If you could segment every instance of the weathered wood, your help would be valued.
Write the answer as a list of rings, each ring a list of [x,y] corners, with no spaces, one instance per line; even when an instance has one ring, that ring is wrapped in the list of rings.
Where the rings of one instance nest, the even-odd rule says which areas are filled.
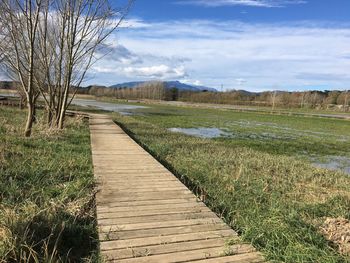
[[[224,257],[208,259],[196,261],[198,263],[260,263],[265,262],[264,259],[260,253],[256,252],[251,252],[251,253],[235,255]]]
[[[178,209],[176,210],[171,208],[166,210],[156,210],[140,211],[124,212],[120,213],[120,212],[99,213],[97,216],[98,219],[112,219],[116,218],[133,217],[144,217],[148,216],[165,215],[178,214],[193,213],[210,212],[209,208],[203,207],[197,207],[199,208],[189,207],[191,208],[186,208]]]
[[[203,232],[199,232],[187,234],[179,234],[166,236],[150,237],[130,239],[124,240],[102,241],[100,245],[102,251],[109,250],[124,248],[142,247],[148,245],[154,245],[174,243],[190,241],[199,240],[205,240],[213,238],[232,237],[234,234],[233,230],[229,230],[213,231]]]
[[[97,213],[120,212],[138,211],[142,211],[155,210],[160,211],[164,209],[174,209],[190,208],[205,207],[204,203],[198,202],[194,203],[184,202],[186,203],[167,204],[163,204],[134,206],[114,207],[97,207]]]
[[[226,243],[226,238],[220,238],[216,239],[212,239],[186,242],[149,246],[138,248],[130,248],[115,250],[108,251],[108,259],[113,260],[131,258],[137,257],[157,255],[161,254],[172,253],[202,249],[216,247],[224,247]]]
[[[227,246],[199,249],[187,251],[183,251],[175,253],[169,253],[165,254],[142,257],[137,257],[133,258],[114,261],[113,262],[137,263],[154,262],[162,262],[166,263],[179,262],[185,262],[198,260],[205,259],[216,259],[221,257],[225,257],[228,253],[239,254],[246,254],[252,252],[252,247],[248,245],[236,245],[232,246]]]
[[[223,222],[218,218],[204,218],[202,219],[182,220],[168,221],[158,222],[144,223],[140,223],[132,224],[132,223],[103,226],[101,224],[99,227],[100,232],[106,233],[104,232],[123,231],[136,230],[151,229],[182,226],[199,225],[216,224],[220,224]]]
[[[262,262],[263,258],[249,245],[241,244],[238,235],[207,207],[170,172],[128,136],[107,116],[91,114],[90,119],[92,154],[95,175],[97,182],[96,204],[101,253],[110,262],[187,262],[191,261],[206,262]],[[235,245],[229,246],[227,240],[233,240]]]
[[[158,228],[129,231],[110,231],[105,233],[101,233],[100,236],[101,241],[120,240],[128,239],[141,238],[159,236],[164,236],[175,235],[179,233],[185,234],[192,233],[204,232],[220,230],[227,230],[229,229],[227,225],[223,223],[221,224],[217,224],[212,224],[200,225],[184,226],[176,227],[162,228]]]

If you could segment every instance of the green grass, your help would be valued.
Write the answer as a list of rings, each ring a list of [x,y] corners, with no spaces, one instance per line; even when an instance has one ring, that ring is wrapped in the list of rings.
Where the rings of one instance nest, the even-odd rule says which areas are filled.
[[[319,156],[330,155],[349,156],[350,142],[349,122],[341,120],[285,116],[251,113],[240,113],[231,111],[162,106],[151,105],[148,109],[135,110],[139,115],[128,117],[113,114],[116,121],[130,134],[197,193],[205,193],[210,207],[223,216],[228,223],[241,234],[244,241],[249,242],[265,254],[268,260],[294,263],[299,262],[350,262],[349,258],[339,254],[336,247],[331,244],[320,234],[319,227],[326,217],[344,217],[350,220],[350,177],[343,173],[313,167],[306,157],[312,155]],[[168,131],[169,127],[216,127],[235,134],[230,138],[206,139],[198,138]]]
[[[97,236],[95,224],[94,209],[93,178],[88,125],[85,121],[74,118],[68,118],[66,128],[63,132],[47,131],[42,123],[41,116],[31,139],[22,138],[22,128],[26,113],[17,109],[0,108],[0,250],[0,262],[95,262],[97,258]]]

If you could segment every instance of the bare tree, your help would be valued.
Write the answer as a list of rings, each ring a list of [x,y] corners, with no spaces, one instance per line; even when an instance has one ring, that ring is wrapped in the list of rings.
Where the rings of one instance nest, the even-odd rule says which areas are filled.
[[[276,90],[272,92],[271,93],[271,98],[272,110],[276,109],[275,108],[276,103],[277,91]]]
[[[345,93],[344,96],[344,107],[343,105],[344,109],[342,109],[346,112],[348,110],[349,102],[349,91],[346,90],[344,93]]]
[[[5,66],[8,74],[11,78],[20,82],[20,88],[26,97],[27,109],[28,111],[24,134],[27,137],[31,136],[35,110],[35,104],[38,94],[34,81],[35,63],[36,56],[35,51],[37,47],[38,29],[41,9],[44,3],[44,0],[24,0],[20,1],[16,0],[2,0],[0,3],[0,32],[1,36],[0,51],[3,57],[3,63]]]
[[[3,59],[3,63],[9,76],[21,84],[21,90],[26,96],[28,114],[24,135],[30,137],[35,113],[35,104],[39,94],[42,96],[48,113],[48,123],[52,126],[63,128],[66,111],[75,95],[74,87],[79,87],[85,78],[88,70],[98,60],[102,53],[103,44],[109,35],[118,28],[125,17],[133,1],[131,0],[120,10],[113,9],[109,0],[0,0],[0,59]]]
[[[45,73],[37,78],[38,84],[41,88],[41,92],[45,102],[48,113],[48,121],[51,126],[55,126],[59,128],[63,128],[65,115],[66,111],[75,95],[74,87],[79,87],[85,78],[88,70],[99,57],[98,53],[102,53],[104,45],[102,45],[110,34],[119,27],[128,12],[131,5],[131,1],[117,12],[111,6],[108,0],[53,0],[51,6],[47,6],[43,12],[43,22],[40,26],[41,37],[40,42],[41,59],[40,63],[41,71]]]

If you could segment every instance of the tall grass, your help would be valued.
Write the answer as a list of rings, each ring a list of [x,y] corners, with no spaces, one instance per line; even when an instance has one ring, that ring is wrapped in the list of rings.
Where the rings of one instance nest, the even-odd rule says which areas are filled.
[[[282,154],[283,150],[273,151],[273,144],[266,147],[251,147],[247,140],[234,143],[235,140],[215,139],[203,139],[170,132],[166,127],[179,127],[187,117],[187,127],[198,125],[203,118],[210,119],[215,126],[221,114],[227,113],[217,112],[217,117],[208,115],[204,110],[195,115],[189,110],[181,110],[181,116],[175,111],[154,113],[151,109],[145,116],[123,117],[116,114],[115,119],[125,130],[196,192],[206,196],[206,202],[234,228],[241,234],[244,240],[250,242],[257,248],[265,254],[268,260],[295,263],[300,262],[350,262],[349,258],[339,254],[336,247],[325,239],[318,229],[326,217],[344,217],[350,220],[350,177],[341,173],[312,167],[309,162],[294,158],[292,153]],[[311,126],[310,120],[303,118],[306,126]],[[333,149],[321,147],[322,151],[328,152]],[[320,121],[317,128],[323,126]],[[191,117],[194,124],[190,123]]]
[[[94,213],[94,197],[93,188],[94,184],[92,171],[88,125],[85,121],[74,118],[68,118],[65,131],[60,132],[47,130],[39,118],[33,138],[27,139],[22,137],[22,126],[26,113],[16,109],[0,108],[0,234],[0,262],[92,262],[97,260],[97,237]]]

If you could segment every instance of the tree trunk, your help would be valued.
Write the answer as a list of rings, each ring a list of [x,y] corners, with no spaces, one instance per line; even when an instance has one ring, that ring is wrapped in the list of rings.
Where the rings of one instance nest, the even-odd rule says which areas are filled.
[[[59,129],[63,129],[64,125],[64,122],[67,105],[68,99],[68,89],[69,91],[68,85],[65,90],[64,96],[63,99],[63,103],[62,103],[59,115],[59,119],[58,126]]]
[[[28,108],[27,119],[25,129],[24,135],[26,136],[24,137],[30,137],[32,132],[33,123],[34,117],[34,106],[29,102],[27,102],[27,110]]]
[[[48,107],[47,111],[46,109],[47,113],[47,125],[50,127],[54,126],[53,125],[53,116],[52,111],[50,107]]]
[[[59,119],[58,126],[59,129],[63,129],[64,125],[64,121],[65,111],[66,111],[64,106],[63,108],[62,106]]]

